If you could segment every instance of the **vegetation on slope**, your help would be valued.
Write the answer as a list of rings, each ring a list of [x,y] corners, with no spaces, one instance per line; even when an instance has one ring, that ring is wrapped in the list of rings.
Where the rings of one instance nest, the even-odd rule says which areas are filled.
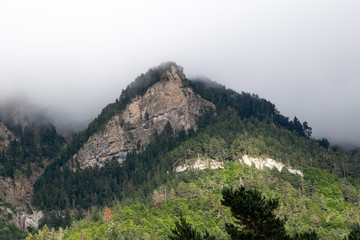
[[[23,127],[19,124],[6,123],[7,127],[13,132],[15,138],[11,139],[9,146],[0,152],[0,176],[9,177],[13,178],[17,170],[28,177],[32,176],[32,169],[31,165],[34,165],[44,167],[44,160],[49,160],[56,156],[57,153],[61,150],[65,143],[64,138],[57,133],[55,127],[49,124],[43,125],[38,127],[32,126]]]
[[[224,170],[193,170],[178,174],[170,174],[166,182],[155,190],[152,195],[144,200],[141,195],[134,198],[127,198],[111,206],[113,221],[104,221],[104,208],[93,208],[83,220],[73,221],[70,227],[64,230],[64,239],[80,239],[80,236],[87,236],[87,239],[113,239],[108,236],[122,236],[117,239],[166,239],[174,225],[174,220],[182,215],[197,229],[203,233],[207,229],[210,235],[220,239],[228,239],[225,228],[227,222],[234,221],[229,210],[221,204],[222,194],[222,187],[237,187],[244,186],[261,190],[267,197],[279,199],[280,206],[277,211],[278,215],[287,216],[286,230],[288,234],[292,235],[296,232],[303,232],[313,228],[322,239],[341,239],[348,234],[348,227],[354,223],[360,221],[359,201],[351,203],[345,199],[346,193],[340,189],[344,183],[355,191],[359,191],[359,186],[354,186],[345,179],[341,179],[325,170],[313,168],[306,173],[304,179],[287,171],[280,172],[275,169],[269,169],[259,170],[237,162],[227,162]],[[334,181],[324,187],[311,181],[315,178],[327,179],[332,177]],[[336,193],[336,199],[332,193]]]
[[[17,228],[15,224],[12,224],[7,221],[10,219],[1,219],[0,217],[0,239],[6,240],[7,239],[24,239],[28,234],[28,233]]]
[[[71,186],[70,192],[75,196],[81,196],[86,198],[76,198],[75,206],[79,208],[88,206],[101,196],[102,201],[92,205],[118,203],[113,206],[114,223],[102,222],[102,211],[95,210],[85,219],[74,224],[64,232],[67,239],[76,239],[84,232],[93,239],[107,236],[109,228],[114,229],[122,234],[142,239],[165,239],[174,223],[172,219],[182,214],[193,223],[195,227],[202,231],[207,230],[218,239],[226,239],[225,222],[231,219],[231,214],[220,203],[222,186],[238,187],[242,185],[259,189],[269,197],[278,197],[281,204],[279,214],[288,216],[286,227],[288,232],[302,232],[314,227],[322,239],[340,239],[347,233],[349,224],[360,220],[360,201],[359,194],[360,184],[353,165],[359,162],[358,157],[351,157],[343,153],[323,148],[318,142],[300,136],[296,133],[253,119],[242,119],[234,117],[201,130],[190,138],[184,132],[174,137],[170,126],[151,144],[141,152],[130,154],[122,167],[115,162],[103,168],[90,171],[89,169],[74,173],[68,172],[67,178],[61,175],[55,176],[55,181],[65,181],[51,186],[51,192],[55,193],[67,186]],[[255,157],[270,157],[287,165],[305,171],[304,177],[292,174],[285,169],[281,172],[275,169],[258,170],[243,165],[238,161],[244,154]],[[205,159],[216,159],[226,165],[224,170],[191,171],[179,174],[173,172],[174,167],[188,160],[189,164],[198,158]],[[57,207],[61,195],[55,195],[52,207]],[[346,171],[337,171],[336,166],[345,166]],[[44,206],[53,198],[45,196]],[[71,182],[76,178],[78,182]]]
[[[291,122],[288,117],[283,116],[270,101],[261,98],[257,95],[243,92],[240,94],[217,83],[209,80],[198,80],[194,81],[188,80],[187,83],[191,88],[203,98],[215,104],[218,113],[221,113],[225,111],[229,108],[233,109],[237,115],[243,118],[255,118],[261,121],[272,123],[276,125],[297,133],[301,136],[309,138],[311,135],[312,131],[307,122],[300,122],[296,116]]]

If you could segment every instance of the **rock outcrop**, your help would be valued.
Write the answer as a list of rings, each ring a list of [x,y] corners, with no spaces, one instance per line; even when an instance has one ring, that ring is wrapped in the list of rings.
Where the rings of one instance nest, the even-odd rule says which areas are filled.
[[[17,226],[21,229],[25,229],[29,226],[34,228],[37,229],[39,228],[39,224],[44,215],[42,212],[43,211],[33,211],[30,215],[30,213],[21,212],[17,214],[16,222],[15,222]]]
[[[222,169],[224,168],[223,163],[216,160],[210,159],[202,159],[198,158],[196,161],[191,164],[187,162],[183,165],[177,166],[174,170],[178,173],[183,172],[187,170],[195,170],[216,169]]]
[[[31,205],[33,194],[33,183],[34,179],[43,172],[37,169],[39,171],[33,175],[33,179],[23,179],[25,178],[12,179],[8,177],[0,177],[0,198],[7,204],[1,207],[2,217],[8,218],[10,222],[15,223],[19,228],[24,230],[29,226],[38,229],[39,223],[41,219],[44,215],[41,211],[36,211],[31,209]],[[7,207],[10,204],[11,208]]]
[[[182,68],[174,65],[162,75],[161,80],[155,83],[147,89],[144,95],[134,98],[125,108],[122,113],[112,117],[102,129],[90,137],[87,142],[82,147],[73,157],[73,165],[76,160],[82,168],[98,166],[102,166],[111,159],[115,159],[122,163],[125,159],[128,152],[137,149],[138,144],[144,145],[151,141],[155,133],[161,133],[168,121],[174,130],[188,130],[192,128],[196,129],[196,118],[209,108],[216,108],[213,104],[203,99],[194,93],[192,89],[188,87],[184,87],[184,82],[185,76],[182,71]]]
[[[31,203],[32,198],[33,188],[32,183],[28,181],[25,179],[18,180],[16,179],[12,179],[8,177],[0,177],[0,196],[5,202],[9,203],[13,206],[18,209],[24,209],[26,205],[26,203]]]
[[[250,166],[253,164],[254,164],[257,169],[263,169],[266,167],[271,168],[271,169],[275,167],[276,168],[281,172],[284,167],[288,167],[287,168],[290,173],[297,174],[301,176],[303,176],[303,174],[300,170],[294,169],[288,166],[287,166],[282,163],[269,158],[253,158],[249,157],[246,155],[244,155],[240,160],[241,162]]]

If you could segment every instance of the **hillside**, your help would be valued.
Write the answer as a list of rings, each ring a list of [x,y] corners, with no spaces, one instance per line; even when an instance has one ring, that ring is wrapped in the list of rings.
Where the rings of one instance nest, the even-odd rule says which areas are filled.
[[[65,239],[78,239],[82,235],[97,239],[109,239],[108,233],[138,239],[165,239],[174,225],[174,217],[182,214],[201,230],[207,230],[219,239],[229,239],[224,230],[224,223],[232,219],[230,212],[220,204],[221,188],[228,186],[245,186],[261,190],[266,196],[279,198],[281,205],[278,214],[289,216],[286,227],[289,234],[314,228],[322,239],[340,239],[347,234],[349,225],[359,220],[360,159],[356,154],[350,155],[331,147],[326,139],[317,140],[311,139],[311,129],[306,122],[301,123],[297,116],[292,120],[280,114],[272,103],[254,94],[236,92],[214,82],[201,80],[194,81],[187,79],[181,67],[170,62],[151,69],[146,73],[141,75],[124,90],[116,101],[106,106],[84,131],[77,133],[67,147],[57,154],[55,150],[50,157],[54,157],[34,184],[33,207],[46,212],[41,224],[51,227],[69,226],[72,218],[71,228],[53,234],[65,234]],[[106,222],[102,220],[104,206],[112,206],[114,221]],[[47,143],[54,143],[49,138]],[[12,143],[4,141],[4,145]],[[2,132],[8,131],[3,127]]]
[[[342,178],[327,170],[322,170],[320,164],[324,158],[337,159],[341,161],[347,160],[348,155],[326,149],[315,141],[300,136],[296,133],[253,119],[242,120],[236,117],[211,125],[199,131],[197,135],[184,141],[172,150],[160,152],[156,159],[162,169],[172,169],[171,173],[159,172],[157,166],[149,172],[153,177],[139,185],[136,189],[128,190],[125,197],[111,206],[114,221],[107,222],[103,220],[104,208],[94,207],[82,221],[73,222],[71,226],[63,232],[65,239],[77,239],[81,236],[86,236],[90,239],[107,239],[114,234],[129,239],[166,239],[174,225],[174,220],[181,214],[200,230],[207,230],[218,239],[228,239],[225,230],[225,222],[231,221],[232,217],[228,209],[221,205],[221,188],[228,186],[238,187],[242,185],[261,190],[266,196],[279,198],[281,205],[278,214],[288,216],[286,227],[289,233],[305,231],[309,229],[315,229],[321,239],[342,239],[348,232],[348,226],[360,220],[360,181],[356,178]],[[99,170],[99,176],[120,176],[121,167],[117,164],[105,169]],[[139,160],[145,161],[153,152],[151,144],[144,152],[127,161]],[[281,171],[274,167],[255,168],[260,163],[269,162],[269,157],[278,166],[283,164]],[[175,171],[177,166],[184,166],[188,169],[179,173]],[[219,169],[210,169],[212,162],[218,162]],[[314,167],[310,167],[305,160],[311,158]],[[198,169],[199,163],[203,163],[204,170]],[[249,159],[253,161],[252,167],[247,165]],[[301,170],[292,174],[289,169]],[[359,161],[357,157],[351,161]],[[134,173],[129,173],[129,177]]]
[[[43,213],[32,208],[33,186],[36,180],[43,172],[45,167],[50,161],[65,145],[65,139],[57,133],[57,131],[47,118],[41,112],[31,113],[26,110],[27,106],[21,101],[14,101],[0,106],[0,207],[0,221],[4,223],[0,229],[1,235],[8,236],[10,239],[15,237],[10,232],[15,232],[16,234],[25,235],[20,231],[16,231],[15,224],[19,229],[34,228],[38,228],[39,224],[39,220],[43,217]]]

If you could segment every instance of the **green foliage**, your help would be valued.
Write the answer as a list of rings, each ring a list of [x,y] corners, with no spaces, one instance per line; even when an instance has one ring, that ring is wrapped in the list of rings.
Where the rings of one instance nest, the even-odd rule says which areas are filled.
[[[292,239],[297,240],[318,240],[320,239],[316,232],[312,230],[312,231],[301,233],[296,233],[292,238]]]
[[[194,229],[190,223],[186,222],[186,219],[183,217],[181,215],[179,221],[176,221],[175,226],[175,228],[171,229],[172,233],[173,234],[169,235],[169,239],[174,240],[188,240],[186,239],[193,240],[200,240],[204,239],[215,240],[215,238],[210,236],[208,232],[206,231],[204,235],[200,234],[195,228]]]
[[[253,119],[242,119],[234,117],[200,130],[197,134],[188,135],[181,133],[175,136],[169,128],[141,152],[131,153],[122,166],[115,162],[100,169],[87,169],[74,172],[67,168],[48,176],[42,186],[35,193],[34,201],[42,207],[53,208],[65,208],[70,207],[87,208],[98,205],[108,205],[117,200],[126,201],[127,197],[134,196],[142,202],[150,204],[153,190],[165,184],[168,194],[173,193],[171,199],[167,198],[166,202],[159,205],[159,209],[168,208],[167,213],[171,216],[181,214],[183,206],[187,206],[189,212],[200,211],[202,216],[206,216],[207,222],[218,222],[213,226],[221,226],[225,231],[225,222],[216,218],[211,220],[205,212],[211,210],[212,217],[223,211],[219,209],[220,202],[216,203],[213,209],[214,201],[221,198],[219,186],[245,183],[249,186],[258,188],[264,192],[277,195],[283,205],[281,209],[286,212],[288,219],[286,226],[293,233],[315,227],[322,239],[332,235],[342,238],[349,223],[360,220],[358,206],[360,205],[358,194],[360,185],[356,177],[345,179],[337,169],[340,164],[346,167],[347,174],[357,175],[352,165],[359,159],[339,152],[333,152],[322,147],[315,141],[301,137],[297,134]],[[252,167],[244,167],[237,161],[245,154],[255,157],[270,157],[291,167],[305,171],[304,177],[290,173],[285,167],[281,173],[275,169],[259,173]],[[208,176],[206,172],[189,171],[181,175],[173,173],[174,167],[184,163],[194,161],[199,157],[203,159],[216,159],[226,165],[225,170],[212,172],[215,176]],[[167,235],[167,227],[172,224],[166,223],[159,231],[157,237]],[[130,219],[121,224],[133,229]],[[193,184],[199,178],[204,178],[204,182]],[[156,222],[169,217],[163,217],[150,220]],[[218,228],[216,237],[224,237]],[[191,214],[183,215],[192,221]],[[323,159],[331,159],[330,164]],[[329,168],[332,170],[323,170],[319,168]],[[199,191],[200,187],[207,191]],[[204,209],[197,210],[200,205]],[[150,218],[147,214],[143,218]],[[318,168],[309,168],[311,165]]]
[[[238,227],[231,223],[226,224],[226,230],[232,239],[288,239],[285,229],[285,220],[277,217],[274,212],[279,206],[279,201],[276,199],[266,199],[260,192],[255,189],[246,190],[244,186],[242,186],[234,191],[232,188],[226,188],[222,190],[223,197],[222,204],[230,208],[232,214],[237,220]]]
[[[174,220],[182,214],[192,226],[203,233],[208,229],[209,235],[219,239],[229,239],[226,230],[226,223],[235,223],[236,219],[232,215],[229,209],[221,204],[222,194],[222,186],[237,188],[241,186],[259,189],[266,197],[279,199],[279,208],[274,211],[277,216],[286,216],[287,220],[285,224],[286,233],[290,236],[299,236],[311,236],[309,229],[315,229],[320,239],[341,239],[348,234],[348,225],[360,220],[360,211],[358,207],[349,203],[343,198],[337,200],[338,204],[334,207],[319,191],[317,185],[313,185],[310,180],[301,179],[299,184],[310,189],[306,191],[292,185],[288,180],[287,173],[269,169],[259,170],[243,165],[239,162],[226,162],[222,170],[194,170],[176,174],[170,173],[165,183],[155,189],[158,193],[166,195],[165,200],[156,207],[152,206],[152,192],[149,197],[144,197],[143,191],[139,190],[125,198],[111,206],[115,228],[122,237],[126,236],[136,239],[167,239],[171,231],[175,227]],[[97,208],[82,220],[73,222],[70,228],[64,231],[64,239],[78,239],[83,230],[90,237],[94,239],[102,239],[110,230],[108,223],[102,222],[102,216],[96,217],[99,212],[103,213],[104,209],[100,210]],[[317,239],[308,237],[303,239]]]
[[[316,168],[308,168],[304,177],[305,180],[309,180],[314,184],[315,182],[320,193],[324,196],[332,199],[343,198],[343,194],[341,190],[339,182],[339,178],[335,175],[330,173],[329,170],[323,170]]]
[[[350,232],[348,236],[343,239],[346,240],[360,240],[360,224],[358,223],[355,224],[350,227]]]
[[[293,121],[289,121],[289,118],[282,115],[277,110],[274,104],[262,98],[255,94],[251,94],[243,92],[240,94],[217,83],[209,80],[198,80],[192,81],[187,79],[187,85],[190,87],[203,98],[215,104],[217,113],[218,115],[222,115],[228,111],[229,107],[236,112],[237,115],[243,118],[255,118],[261,121],[268,122],[297,133],[301,136],[309,138],[312,132],[312,128],[308,126],[308,122],[301,123],[296,116]],[[200,127],[206,126],[215,121],[206,116],[201,123]]]
[[[65,143],[64,138],[57,133],[55,127],[51,125],[29,126],[23,128],[20,124],[12,125],[7,122],[7,127],[15,133],[16,138],[11,140],[8,148],[0,152],[0,175],[13,178],[16,170],[20,170],[21,173],[28,177],[31,177],[33,171],[31,165],[35,165],[42,166],[44,159],[48,161],[56,155],[63,147]]]
[[[23,239],[27,236],[26,232],[19,229],[13,224],[9,224],[5,219],[0,218],[0,238],[1,240],[16,239]]]

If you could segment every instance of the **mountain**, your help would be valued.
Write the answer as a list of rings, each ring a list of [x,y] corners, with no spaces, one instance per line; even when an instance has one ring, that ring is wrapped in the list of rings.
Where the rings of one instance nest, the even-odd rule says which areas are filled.
[[[251,117],[285,127],[305,136],[309,129],[306,123],[302,124],[295,118],[293,122],[280,114],[272,103],[253,95],[245,93],[239,94],[218,84],[199,81],[195,82],[186,78],[182,68],[170,62],[151,69],[145,74],[141,75],[123,91],[119,99],[105,107],[99,116],[90,123],[88,128],[74,136],[70,145],[55,158],[35,184],[35,193],[34,204],[42,208],[53,209],[65,209],[71,206],[75,208],[79,203],[83,209],[98,204],[103,204],[110,201],[114,198],[121,198],[126,192],[140,184],[147,181],[143,175],[149,175],[148,170],[158,164],[155,157],[148,163],[138,159],[128,160],[147,146],[161,140],[160,135],[164,140],[164,149],[158,149],[159,144],[152,148],[162,151],[173,148],[197,130],[210,124],[232,116]],[[134,176],[128,174],[137,171],[132,160],[141,165],[147,166],[141,170],[135,184]],[[161,168],[165,171],[171,171],[173,166],[164,164]],[[107,180],[100,178],[105,174],[111,168],[112,172]],[[170,145],[168,138],[174,138],[174,146]],[[115,164],[112,159],[118,160],[119,165],[111,166]],[[107,163],[108,168],[100,169],[93,167],[104,167]],[[105,194],[112,190],[115,194]],[[130,183],[131,188],[125,186]],[[71,186],[78,186],[76,190]],[[93,171],[87,167],[92,167]],[[84,186],[94,186],[89,188]],[[47,189],[56,189],[51,191]]]
[[[286,230],[291,234],[313,228],[322,239],[341,239],[348,233],[350,224],[360,220],[360,159],[356,154],[350,155],[330,146],[326,139],[316,140],[311,138],[311,128],[307,122],[302,122],[296,117],[291,120],[281,114],[272,103],[254,94],[238,93],[219,84],[208,80],[191,80],[186,77],[182,68],[171,61],[156,67],[141,75],[124,90],[116,101],[106,106],[85,130],[74,135],[71,142],[60,152],[54,152],[54,157],[34,184],[33,207],[46,213],[41,223],[51,227],[71,226],[65,230],[50,230],[44,225],[43,233],[66,239],[167,239],[176,217],[182,215],[203,232],[206,228],[217,239],[228,239],[225,229],[225,223],[234,220],[228,209],[221,205],[221,188],[229,186],[238,187],[242,185],[261,190],[265,196],[279,198],[281,206],[276,214],[288,216]],[[111,210],[107,209],[104,216],[104,206],[110,206]]]

